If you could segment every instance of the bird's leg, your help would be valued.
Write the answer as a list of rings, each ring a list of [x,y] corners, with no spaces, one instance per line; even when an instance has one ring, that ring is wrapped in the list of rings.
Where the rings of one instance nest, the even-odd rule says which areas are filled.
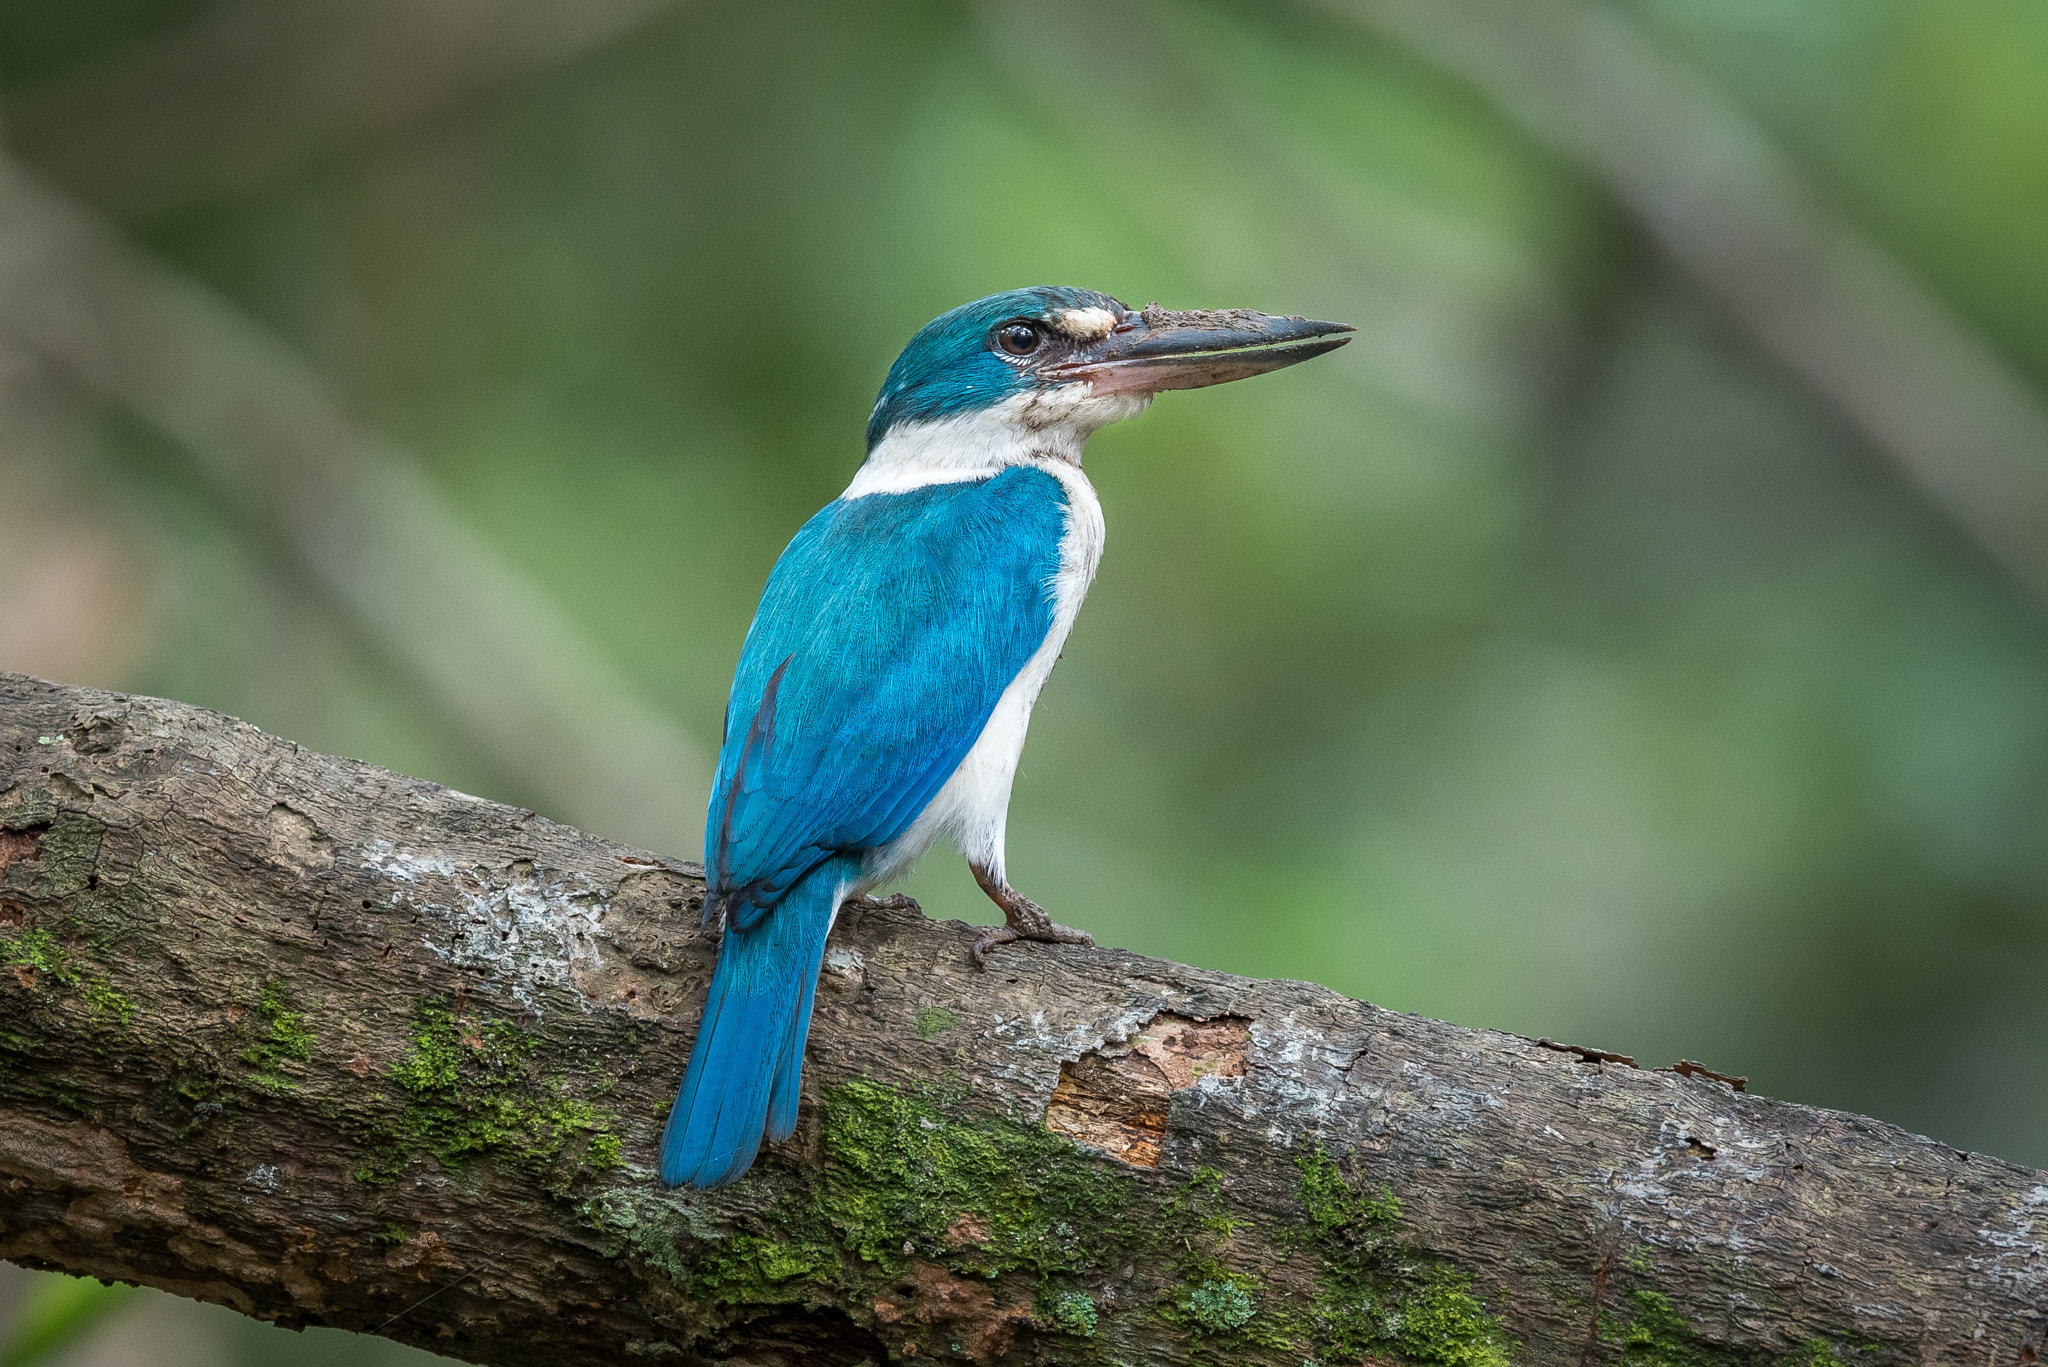
[[[995,946],[1023,939],[1092,946],[1094,941],[1088,933],[1056,924],[1041,907],[1008,885],[1007,881],[987,867],[970,861],[970,868],[983,892],[1005,912],[1005,924],[985,930],[972,948],[972,958],[977,968],[986,969],[985,956]]]

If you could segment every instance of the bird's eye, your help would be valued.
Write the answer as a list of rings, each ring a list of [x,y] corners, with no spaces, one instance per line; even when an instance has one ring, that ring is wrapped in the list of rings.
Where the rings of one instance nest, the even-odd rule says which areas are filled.
[[[1010,354],[1018,356],[1029,355],[1038,348],[1043,336],[1037,328],[1025,323],[1010,323],[997,331],[997,340],[1002,349]]]

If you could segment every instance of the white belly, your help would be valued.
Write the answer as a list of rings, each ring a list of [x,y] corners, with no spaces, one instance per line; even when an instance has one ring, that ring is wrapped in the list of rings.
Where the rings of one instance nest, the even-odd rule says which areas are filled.
[[[1062,460],[1049,460],[1037,465],[1060,480],[1067,499],[1066,526],[1060,549],[1060,566],[1054,581],[1054,615],[1045,640],[1005,690],[968,755],[901,837],[866,856],[859,893],[906,876],[918,858],[942,837],[951,840],[969,860],[1003,878],[1004,842],[1008,803],[1032,708],[1055,664],[1099,564],[1105,530],[1099,500],[1079,468]]]

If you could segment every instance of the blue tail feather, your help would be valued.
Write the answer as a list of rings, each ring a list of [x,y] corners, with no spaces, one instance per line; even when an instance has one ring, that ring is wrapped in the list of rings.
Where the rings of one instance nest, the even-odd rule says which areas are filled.
[[[819,973],[815,968],[805,979],[800,1003],[774,1069],[766,1133],[771,1142],[780,1142],[789,1138],[796,1128],[803,1060]]]
[[[834,858],[808,873],[770,911],[747,930],[727,929],[687,1071],[662,1136],[659,1173],[664,1184],[715,1187],[736,1179],[749,1168],[765,1132],[774,1142],[787,1138],[795,1128],[802,1064],[819,970],[839,891],[853,874],[844,858]]]

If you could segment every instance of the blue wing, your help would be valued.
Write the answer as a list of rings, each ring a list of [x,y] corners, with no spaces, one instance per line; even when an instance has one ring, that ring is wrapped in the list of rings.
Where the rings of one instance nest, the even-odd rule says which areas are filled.
[[[864,851],[886,844],[906,829],[972,747],[1002,694],[1050,631],[1067,504],[1058,480],[1039,470],[1017,466],[985,481],[941,485],[834,502],[804,525],[773,569],[736,671],[705,840],[710,889],[706,915],[721,906],[741,929],[752,924],[808,871],[835,853]]]

